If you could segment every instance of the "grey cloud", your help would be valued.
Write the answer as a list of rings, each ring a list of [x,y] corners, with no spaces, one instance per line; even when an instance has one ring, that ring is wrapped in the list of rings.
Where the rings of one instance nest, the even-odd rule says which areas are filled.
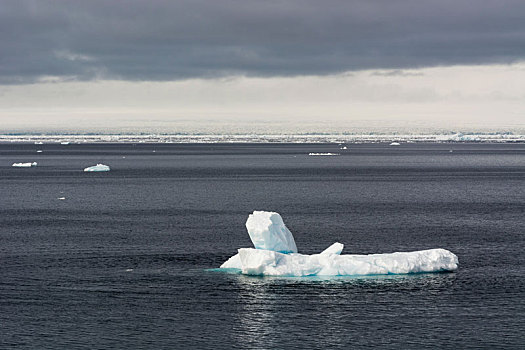
[[[0,83],[31,83],[48,76],[80,80],[88,80],[104,78],[130,80],[169,80],[202,77],[222,77],[232,75],[271,76],[320,75],[363,69],[376,69],[394,72],[414,68],[442,65],[500,63],[509,63],[525,59],[525,2],[500,0],[473,1],[459,0],[341,1],[293,0],[271,1],[229,0],[153,1],[81,1],[21,0],[3,2],[0,8]]]

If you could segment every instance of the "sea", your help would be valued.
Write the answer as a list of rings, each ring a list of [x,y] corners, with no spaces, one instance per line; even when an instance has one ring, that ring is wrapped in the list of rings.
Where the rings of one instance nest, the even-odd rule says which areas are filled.
[[[198,144],[123,143],[61,144],[0,143],[0,349],[495,349],[525,349],[525,143],[413,143],[390,146],[387,142],[339,145],[332,143],[228,143]],[[319,277],[262,277],[220,272],[216,269],[241,247],[253,247],[244,224],[253,210],[277,211],[293,234],[300,253],[315,254],[337,241],[346,245],[342,253],[365,254],[444,248],[458,255],[460,265],[456,272],[404,275]],[[111,166],[110,172],[88,173],[82,170],[99,162]],[[38,162],[35,168],[12,168],[13,162]],[[310,157],[309,153],[333,153],[339,155]]]

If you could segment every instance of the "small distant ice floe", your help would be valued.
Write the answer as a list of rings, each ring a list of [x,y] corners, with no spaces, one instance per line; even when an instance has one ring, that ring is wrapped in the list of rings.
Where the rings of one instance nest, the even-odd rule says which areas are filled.
[[[27,162],[25,163],[14,163],[13,162],[12,167],[19,167],[26,168],[35,167],[37,166],[37,162]]]
[[[309,156],[338,156],[341,154],[337,153],[315,153],[311,152],[310,154],[309,152]]]
[[[60,197],[57,199],[61,200],[65,200],[67,198],[63,197]]]
[[[62,145],[68,145],[71,143],[67,141],[64,141],[59,143]]]
[[[390,142],[390,146],[400,146],[400,143],[396,142],[392,142],[391,144]]]
[[[84,172],[105,172],[110,171],[110,167],[106,165],[102,164],[96,164],[98,165],[88,167],[84,169]]]
[[[44,151],[40,150],[37,150],[37,153],[42,153]]]
[[[36,141],[33,143],[36,145],[42,145],[43,143],[44,142]]]
[[[344,146],[339,149],[343,150],[346,150],[347,148],[347,146]]]

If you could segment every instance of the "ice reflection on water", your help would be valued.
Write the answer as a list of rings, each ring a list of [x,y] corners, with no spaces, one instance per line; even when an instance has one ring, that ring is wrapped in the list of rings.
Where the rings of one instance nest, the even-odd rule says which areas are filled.
[[[456,273],[436,273],[430,274],[355,276],[276,277],[264,277],[235,274],[228,275],[234,280],[236,298],[239,308],[236,313],[233,328],[236,341],[247,348],[270,349],[279,344],[286,344],[293,348],[297,337],[301,339],[302,344],[342,346],[347,345],[352,337],[362,333],[366,333],[374,319],[361,318],[370,310],[369,314],[377,314],[378,309],[384,309],[379,314],[394,326],[398,319],[399,308],[411,304],[410,295],[420,300],[422,296],[426,299],[425,306],[430,313],[434,308],[432,299],[440,295],[446,295],[453,286],[456,279]],[[319,327],[324,326],[326,331],[322,339],[309,339],[308,331],[312,327]],[[290,339],[283,339],[283,329],[294,330],[295,334],[290,334]],[[393,310],[393,304],[397,309]]]

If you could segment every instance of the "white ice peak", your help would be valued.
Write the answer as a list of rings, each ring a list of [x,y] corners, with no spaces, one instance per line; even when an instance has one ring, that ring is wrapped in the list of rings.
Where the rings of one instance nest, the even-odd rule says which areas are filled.
[[[246,226],[251,239],[256,249],[250,248],[240,248],[237,254],[221,265],[221,268],[229,268],[238,269],[241,273],[251,275],[292,276],[312,276],[316,275],[325,276],[361,275],[378,274],[400,274],[424,272],[452,271],[458,268],[458,257],[446,249],[433,249],[420,251],[385,254],[357,255],[340,255],[344,245],[336,242],[319,254],[307,255],[297,253],[297,249],[292,234],[286,227],[279,214],[272,212],[256,211],[247,219]]]
[[[285,225],[280,215],[274,212],[254,211],[253,214],[250,214],[247,220],[246,225],[250,238],[256,249],[261,249],[274,251],[284,253],[297,253],[297,248],[292,234]]]

